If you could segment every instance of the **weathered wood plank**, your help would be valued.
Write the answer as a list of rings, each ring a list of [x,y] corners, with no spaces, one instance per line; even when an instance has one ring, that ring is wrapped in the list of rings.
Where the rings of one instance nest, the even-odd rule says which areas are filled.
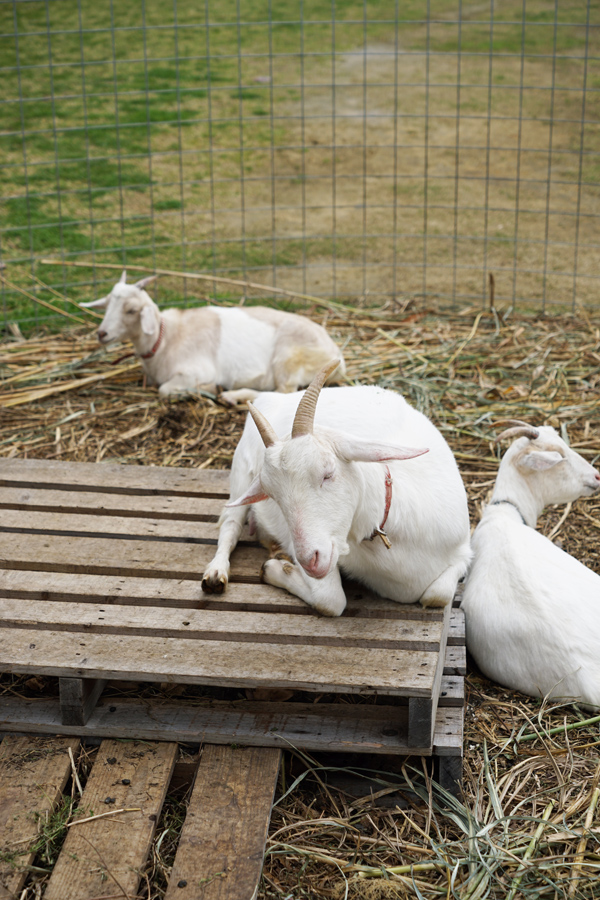
[[[466,650],[465,646],[447,646],[444,661],[444,675],[466,675],[467,670],[466,657]]]
[[[45,892],[45,900],[89,900],[109,895],[135,896],[140,878],[140,871],[146,860],[176,758],[177,746],[174,742],[150,744],[135,741],[126,743],[109,740],[102,743],[79,804],[79,818],[83,819],[104,812],[121,809],[132,810],[113,816],[71,826]]]
[[[374,692],[409,697],[431,696],[438,654],[425,651],[355,648],[350,653],[344,647],[327,647],[327,666],[323,665],[323,648],[298,645],[194,640],[97,634],[78,634],[76,638],[70,633],[12,628],[0,630],[0,670],[15,673],[35,673],[62,677],[122,679],[138,681],[163,681],[235,687],[264,687],[365,694]]]
[[[329,704],[275,703],[242,701],[230,703],[208,701],[202,706],[187,706],[175,703],[142,703],[138,700],[100,700],[85,726],[61,726],[58,701],[23,700],[4,696],[0,703],[0,731],[26,731],[38,734],[75,734],[85,737],[112,737],[155,741],[168,740],[193,743],[230,744],[288,748],[292,746],[309,750],[385,754],[406,754],[431,755],[431,746],[407,747],[407,707],[381,705],[334,703]],[[461,714],[461,709],[438,710],[440,715]],[[446,736],[440,731],[438,743],[442,746]]]
[[[20,600],[2,597],[0,592],[0,628],[31,628],[33,634],[48,629],[83,634],[112,634],[196,640],[247,641],[308,646],[369,647],[383,649],[403,649],[439,651],[442,638],[442,623],[364,618],[301,616],[280,613],[198,610],[180,610],[108,605]]]
[[[280,589],[264,584],[231,581],[225,593],[220,595],[203,594],[196,580],[124,576],[77,574],[58,572],[37,572],[15,569],[0,569],[0,594],[5,597],[54,601],[170,607],[185,609],[192,608],[284,613],[311,616],[318,616],[304,601]],[[442,613],[435,609],[424,609],[418,604],[400,604],[380,597],[354,585],[346,583],[348,602],[344,617],[368,617],[435,622],[442,620]]]
[[[433,738],[433,753],[438,756],[462,756],[464,735],[464,709],[450,707],[446,708],[438,707]]]
[[[0,462],[0,485],[41,487],[51,489],[60,487],[73,489],[96,490],[102,492],[117,492],[131,494],[177,494],[181,496],[200,496],[205,494],[229,497],[229,472],[222,470],[126,465],[115,463],[88,463],[66,462],[36,459],[2,458]]]
[[[465,645],[465,618],[464,611],[459,608],[452,608],[449,629],[447,641],[448,645],[457,646]]]
[[[15,488],[11,487],[0,487],[0,509],[4,510],[70,514],[84,514],[92,518],[103,516],[112,517],[125,516],[133,518],[146,517],[186,522],[205,521],[215,522],[222,511],[226,498],[213,498],[201,497],[193,498],[170,495],[163,496],[101,493],[90,490],[48,490],[32,487]]]
[[[106,681],[97,679],[59,678],[59,697],[62,724],[75,725],[84,725],[95,706],[104,688]]]
[[[442,678],[441,689],[437,705],[447,707],[451,706],[458,707],[463,707],[465,701],[464,676],[444,675]]]
[[[146,540],[131,540],[30,534],[25,541],[21,535],[0,532],[0,567],[41,571],[61,571],[86,574],[124,575],[178,578],[201,580],[204,569],[215,553],[215,544],[192,544]],[[237,546],[231,557],[232,569],[237,575],[259,580],[262,562],[268,557],[262,547]]]
[[[164,900],[252,900],[259,884],[271,810],[280,765],[281,751],[267,748],[234,748],[222,746],[205,745]]]
[[[218,527],[216,522],[196,521],[192,522],[169,519],[159,519],[122,516],[91,516],[83,514],[14,510],[3,509],[1,513],[0,534],[6,532],[13,534],[48,534],[62,536],[139,539],[149,538],[159,541],[198,543],[216,542],[218,536]],[[257,546],[253,540],[252,546]]]
[[[19,735],[7,735],[0,746],[0,859],[0,898],[13,898],[18,897],[28,876],[26,866],[31,865],[36,854],[28,849],[39,835],[38,816],[42,817],[56,806],[71,772],[71,764],[68,752],[69,746],[75,754],[80,746],[77,738],[36,738]]]
[[[435,720],[442,678],[444,673],[445,655],[450,622],[453,612],[452,605],[448,604],[443,611],[444,615],[441,632],[439,653],[436,655],[435,670],[430,696],[425,698],[411,697],[409,701],[409,717],[408,736],[409,744],[419,746],[430,744],[435,726]]]

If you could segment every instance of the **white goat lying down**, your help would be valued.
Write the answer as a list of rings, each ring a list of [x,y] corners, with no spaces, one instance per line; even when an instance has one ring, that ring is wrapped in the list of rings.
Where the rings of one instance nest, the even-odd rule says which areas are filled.
[[[148,277],[128,286],[125,271],[106,297],[80,305],[89,308],[102,308],[107,310],[97,333],[100,344],[126,340],[131,342],[148,378],[158,386],[161,396],[205,390],[216,394],[218,385],[225,389],[220,398],[232,404],[255,398],[262,391],[292,392],[308,384],[319,369],[334,356],[340,361],[340,377],[344,374],[345,368],[341,352],[322,327],[305,317],[264,307],[233,308],[205,307],[181,310],[173,308],[161,312],[144,288],[157,276]]]
[[[537,518],[547,504],[566,503],[595,493],[600,487],[600,473],[565,443],[551,427],[532,428],[521,423],[497,438],[520,436],[507,451],[501,462],[491,502],[486,508],[472,538],[474,557],[465,588],[462,606],[466,616],[467,646],[484,675],[504,685],[534,696],[577,698],[588,704],[600,707],[600,577],[535,530]]]
[[[222,592],[228,582],[229,562],[251,504],[260,539],[276,544],[289,558],[268,559],[263,570],[264,580],[295,594],[326,616],[341,615],[346,604],[339,571],[355,578],[387,598],[406,604],[420,600],[424,606],[442,606],[450,602],[470,560],[468,511],[465,490],[451,450],[435,426],[396,393],[371,386],[320,389],[338,365],[336,360],[322,369],[300,400],[300,395],[262,394],[252,407],[232,462],[231,497],[221,516],[217,553],[204,573],[202,588],[208,592]]]

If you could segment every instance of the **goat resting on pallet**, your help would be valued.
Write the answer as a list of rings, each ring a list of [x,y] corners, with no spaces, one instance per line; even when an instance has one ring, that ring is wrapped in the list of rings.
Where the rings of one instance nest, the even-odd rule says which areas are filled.
[[[339,616],[347,605],[339,571],[369,586],[383,596],[402,603],[420,602],[425,606],[443,606],[450,602],[470,560],[468,510],[465,490],[452,451],[436,427],[397,393],[372,386],[321,388],[337,367],[336,359],[323,368],[303,395],[262,394],[253,406],[234,456],[231,475],[231,500],[222,513],[217,553],[203,574],[203,590],[216,593],[225,589],[229,574],[229,558],[236,545],[250,505],[260,538],[280,546],[283,557],[267,560],[262,574],[266,582],[287,589],[324,615]]]

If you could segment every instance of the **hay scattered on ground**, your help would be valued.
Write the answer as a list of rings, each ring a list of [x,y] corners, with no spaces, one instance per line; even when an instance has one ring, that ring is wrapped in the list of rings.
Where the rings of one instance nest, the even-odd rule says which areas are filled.
[[[307,757],[286,768],[285,796],[276,805],[272,819],[261,898],[364,898],[427,897],[494,898],[539,897],[590,898],[600,896],[599,720],[571,705],[552,706],[497,687],[472,670],[467,680],[464,799],[448,806],[414,759],[405,773],[414,783],[414,793],[402,790],[402,805],[383,806],[388,791],[397,788],[397,776],[383,770],[375,775],[383,795],[359,801],[327,785],[327,774]],[[408,298],[375,309],[307,308],[345,349],[349,381],[376,383],[398,390],[437,423],[455,451],[467,487],[474,525],[495,479],[499,450],[493,443],[494,423],[509,417],[550,424],[567,434],[573,447],[593,463],[600,455],[600,315],[555,315],[539,318],[492,310],[465,309],[459,315],[438,310]],[[81,461],[115,460],[142,465],[229,467],[246,412],[229,409],[206,397],[161,401],[154,388],[144,388],[137,361],[119,359],[128,348],[98,351],[92,326],[25,341],[9,338],[0,346],[0,457],[22,456]],[[539,529],[596,571],[600,572],[600,498],[546,511]],[[163,897],[170,839],[153,856],[148,897]],[[17,678],[1,688],[19,693],[45,689]],[[174,804],[165,808],[169,822],[182,820]]]

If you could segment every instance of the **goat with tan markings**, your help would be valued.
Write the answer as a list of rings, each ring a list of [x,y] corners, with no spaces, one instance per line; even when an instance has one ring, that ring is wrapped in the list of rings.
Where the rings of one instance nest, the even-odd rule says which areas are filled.
[[[127,284],[125,271],[106,297],[80,305],[107,310],[98,331],[98,340],[103,346],[115,341],[131,341],[147,377],[158,386],[162,396],[203,390],[215,394],[222,387],[221,400],[232,405],[256,398],[261,391],[293,392],[308,384],[320,368],[334,356],[340,361],[339,376],[343,376],[345,367],[340,350],[322,327],[306,317],[265,307],[204,307],[185,309],[171,308],[161,312],[144,288],[157,276],[149,276],[134,284]]]

